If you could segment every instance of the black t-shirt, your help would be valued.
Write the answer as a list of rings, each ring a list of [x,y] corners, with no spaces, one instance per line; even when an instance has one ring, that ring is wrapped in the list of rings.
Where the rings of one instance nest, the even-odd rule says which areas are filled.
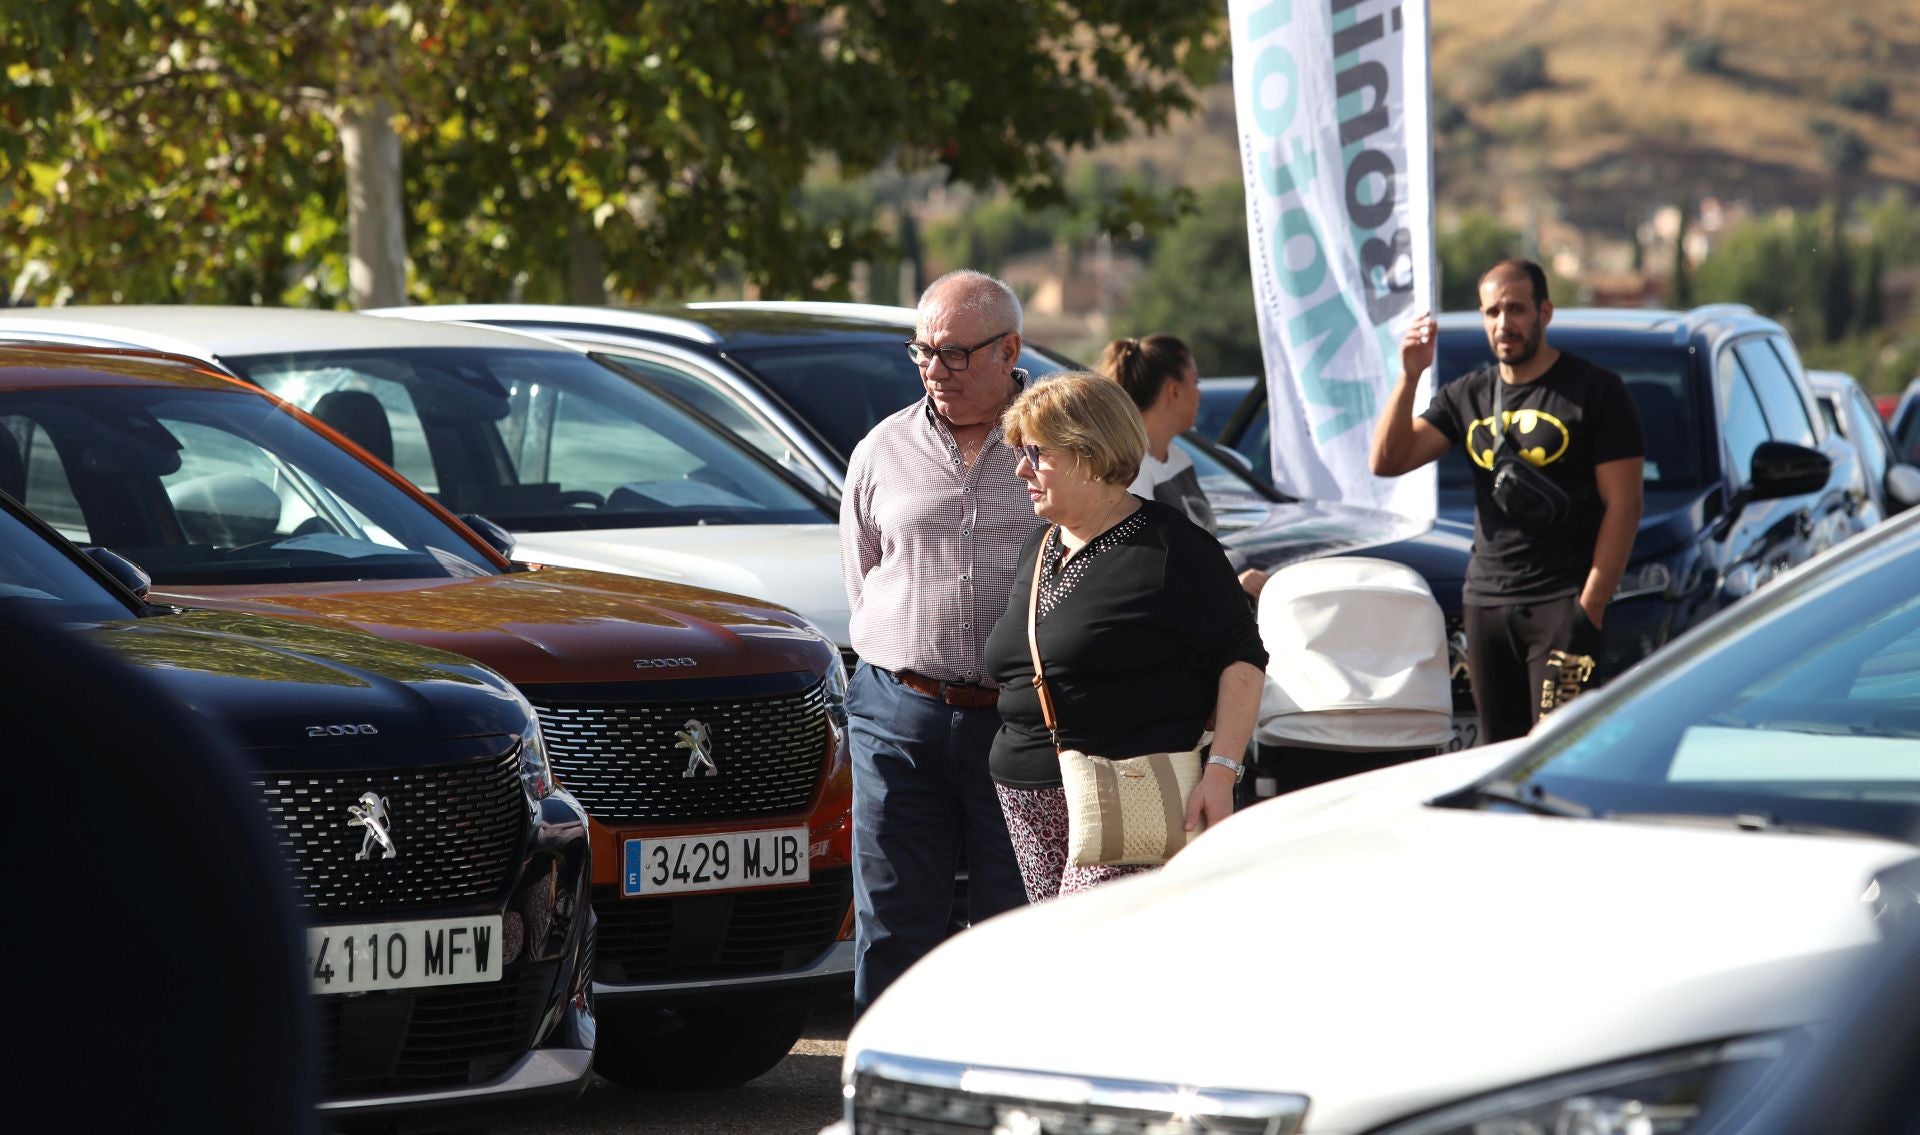
[[[1529,383],[1504,388],[1503,403],[1509,426],[1506,443],[1567,491],[1573,502],[1572,514],[1563,525],[1541,532],[1528,531],[1511,520],[1491,498],[1496,367],[1477,371],[1440,386],[1423,416],[1455,444],[1464,444],[1475,471],[1475,543],[1463,595],[1467,602],[1495,606],[1577,595],[1589,574],[1603,510],[1593,471],[1598,464],[1645,455],[1637,407],[1618,375],[1564,351],[1544,373]]]
[[[1138,514],[1143,522],[1086,562],[1084,575],[1037,624],[1039,644],[1061,729],[1061,745],[1108,758],[1193,748],[1215,706],[1219,675],[1236,660],[1264,668],[1267,660],[1250,605],[1218,543],[1171,507],[1145,500]],[[1060,786],[1058,761],[1043,722],[1026,635],[1027,605],[1039,547],[1048,528],[1043,525],[1024,543],[1009,607],[988,638],[985,663],[1001,690],[998,706],[1003,724],[992,745],[990,767],[995,782],[1022,789]]]

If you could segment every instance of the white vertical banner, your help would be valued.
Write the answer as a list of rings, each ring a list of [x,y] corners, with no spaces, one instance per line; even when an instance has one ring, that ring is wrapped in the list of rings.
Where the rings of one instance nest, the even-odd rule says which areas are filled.
[[[1336,500],[1430,521],[1437,509],[1434,466],[1392,479],[1374,477],[1368,465],[1372,432],[1399,369],[1398,341],[1414,315],[1431,310],[1435,299],[1428,0],[1229,0],[1235,93],[1246,192],[1253,278],[1269,395],[1275,484],[1305,499]],[[1414,409],[1423,409],[1431,392],[1431,375],[1423,377]]]

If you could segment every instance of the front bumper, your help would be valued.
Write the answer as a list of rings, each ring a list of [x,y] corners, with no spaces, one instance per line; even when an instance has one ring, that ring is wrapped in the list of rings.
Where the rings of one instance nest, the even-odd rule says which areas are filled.
[[[659,982],[611,983],[595,980],[593,986],[595,999],[622,1006],[688,1006],[724,1003],[744,998],[760,1005],[772,1000],[824,999],[851,995],[855,952],[853,941],[837,941],[811,963],[799,969],[777,972]]]
[[[436,1127],[494,1120],[506,1105],[543,1104],[575,1098],[589,1083],[596,1030],[591,977],[596,922],[591,903],[590,846],[586,818],[572,798],[561,792],[541,801],[528,831],[525,855],[503,901],[492,908],[520,927],[521,943],[497,982],[315,997],[321,1067],[319,1113],[330,1126]]]

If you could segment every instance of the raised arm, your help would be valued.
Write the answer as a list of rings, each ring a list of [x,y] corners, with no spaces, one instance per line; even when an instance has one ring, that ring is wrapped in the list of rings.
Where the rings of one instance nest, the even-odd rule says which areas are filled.
[[[1401,370],[1374,432],[1370,460],[1373,473],[1379,476],[1399,476],[1438,459],[1452,446],[1450,440],[1429,422],[1413,417],[1412,404],[1419,378],[1433,363],[1437,346],[1437,329],[1432,314],[1422,314],[1411,323],[1401,342],[1400,351]]]

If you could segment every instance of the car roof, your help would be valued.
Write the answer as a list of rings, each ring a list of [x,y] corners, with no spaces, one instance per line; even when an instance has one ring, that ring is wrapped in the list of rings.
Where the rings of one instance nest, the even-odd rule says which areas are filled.
[[[918,318],[915,308],[870,304],[815,301],[702,301],[636,309],[574,305],[512,304],[425,305],[402,308],[370,309],[367,314],[426,322],[453,320],[512,324],[557,335],[568,329],[623,330],[724,350],[783,344],[810,339],[872,339],[892,342],[912,331]]]
[[[1783,331],[1780,325],[1743,304],[1709,304],[1682,311],[1665,309],[1554,307],[1548,336],[1568,331],[1576,335],[1640,336],[1683,346],[1696,337],[1716,338],[1739,331]],[[1437,317],[1441,330],[1457,333],[1481,330],[1481,318],[1478,312],[1445,312]]]
[[[96,335],[101,340],[201,357],[235,357],[319,350],[492,347],[579,353],[575,348],[503,330],[463,324],[406,324],[356,313],[311,309],[202,305],[105,305],[52,308],[0,309],[0,339],[43,332],[60,336]]]
[[[1843,372],[1809,369],[1807,375],[1816,393],[1842,395],[1859,386],[1858,382],[1850,375]]]
[[[0,383],[12,388],[75,386],[135,386],[159,383],[207,389],[245,389],[248,394],[258,394],[253,388],[210,369],[198,360],[149,351],[70,344],[20,343],[0,342]]]

